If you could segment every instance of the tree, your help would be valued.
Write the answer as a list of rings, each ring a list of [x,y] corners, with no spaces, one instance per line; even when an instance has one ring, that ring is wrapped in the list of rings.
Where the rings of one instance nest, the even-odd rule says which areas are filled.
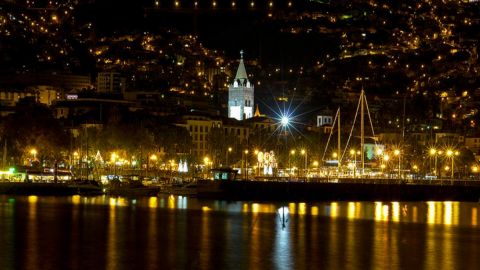
[[[47,107],[40,104],[26,104],[19,103],[16,107],[16,113],[7,116],[1,124],[2,136],[8,143],[8,153],[15,157],[15,162],[20,164],[24,157],[30,157],[30,150],[34,148],[37,152],[36,158],[40,161],[45,161],[51,165],[65,157],[68,143],[68,138],[67,134],[63,128],[53,116],[51,111]]]

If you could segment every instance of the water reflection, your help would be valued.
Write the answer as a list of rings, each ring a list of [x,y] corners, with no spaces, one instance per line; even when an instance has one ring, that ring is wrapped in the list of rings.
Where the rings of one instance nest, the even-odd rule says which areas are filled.
[[[478,209],[480,205],[476,203],[442,202],[379,202],[273,203],[210,201],[178,196],[136,198],[106,197],[16,197],[0,196],[0,259],[8,268],[27,269],[36,269],[49,257],[48,265],[66,269],[94,268],[121,269],[193,268],[198,269],[270,269],[315,268],[338,269],[440,269],[465,268],[480,263],[477,253],[480,248],[478,224]]]
[[[32,256],[26,256],[26,262],[27,268],[32,269],[39,265],[39,257],[40,253],[38,249],[39,245],[38,240],[39,236],[37,220],[37,208],[38,196],[28,196],[27,200],[28,200],[28,222],[26,231],[27,235],[26,249],[28,254],[32,254]]]
[[[273,252],[274,269],[293,269],[291,260],[293,256],[291,255],[292,244],[290,240],[291,234],[292,234],[290,230],[286,229],[289,217],[289,209],[286,207],[281,207],[278,211],[278,217],[275,230],[275,236]]]
[[[122,204],[118,204],[118,198],[110,198],[109,203],[109,211],[107,231],[107,237],[106,256],[107,258],[106,263],[106,269],[119,269],[117,264],[118,260],[117,249],[117,224],[116,217],[117,205],[122,206]]]

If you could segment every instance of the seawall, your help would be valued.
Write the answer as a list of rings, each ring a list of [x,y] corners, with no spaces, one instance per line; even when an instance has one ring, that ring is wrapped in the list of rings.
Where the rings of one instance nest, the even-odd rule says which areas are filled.
[[[339,183],[295,182],[251,181],[215,181],[203,180],[198,182],[198,197],[202,198],[232,200],[280,201],[447,201],[480,201],[480,186],[470,185],[440,185],[397,183],[380,184],[364,183]]]

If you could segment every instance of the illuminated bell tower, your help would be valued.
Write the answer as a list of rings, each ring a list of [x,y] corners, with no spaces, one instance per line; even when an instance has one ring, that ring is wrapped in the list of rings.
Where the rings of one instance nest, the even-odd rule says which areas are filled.
[[[240,62],[236,74],[235,78],[233,82],[229,87],[228,104],[228,118],[234,118],[238,120],[244,120],[253,117],[254,95],[254,86],[249,82],[243,59],[243,49],[240,53]]]

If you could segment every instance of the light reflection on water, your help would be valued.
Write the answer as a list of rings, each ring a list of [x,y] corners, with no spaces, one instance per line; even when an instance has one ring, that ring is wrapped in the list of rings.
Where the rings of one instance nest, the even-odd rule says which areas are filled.
[[[478,209],[480,205],[476,203],[450,202],[361,202],[281,203],[235,202],[200,200],[179,196],[151,197],[147,198],[97,197],[39,197],[35,196],[17,197],[0,196],[0,263],[8,269],[55,269],[64,268],[129,269],[186,268],[209,269],[286,269],[310,267],[328,269],[439,269],[470,268],[480,263],[476,255],[480,249],[480,233],[478,229]]]

